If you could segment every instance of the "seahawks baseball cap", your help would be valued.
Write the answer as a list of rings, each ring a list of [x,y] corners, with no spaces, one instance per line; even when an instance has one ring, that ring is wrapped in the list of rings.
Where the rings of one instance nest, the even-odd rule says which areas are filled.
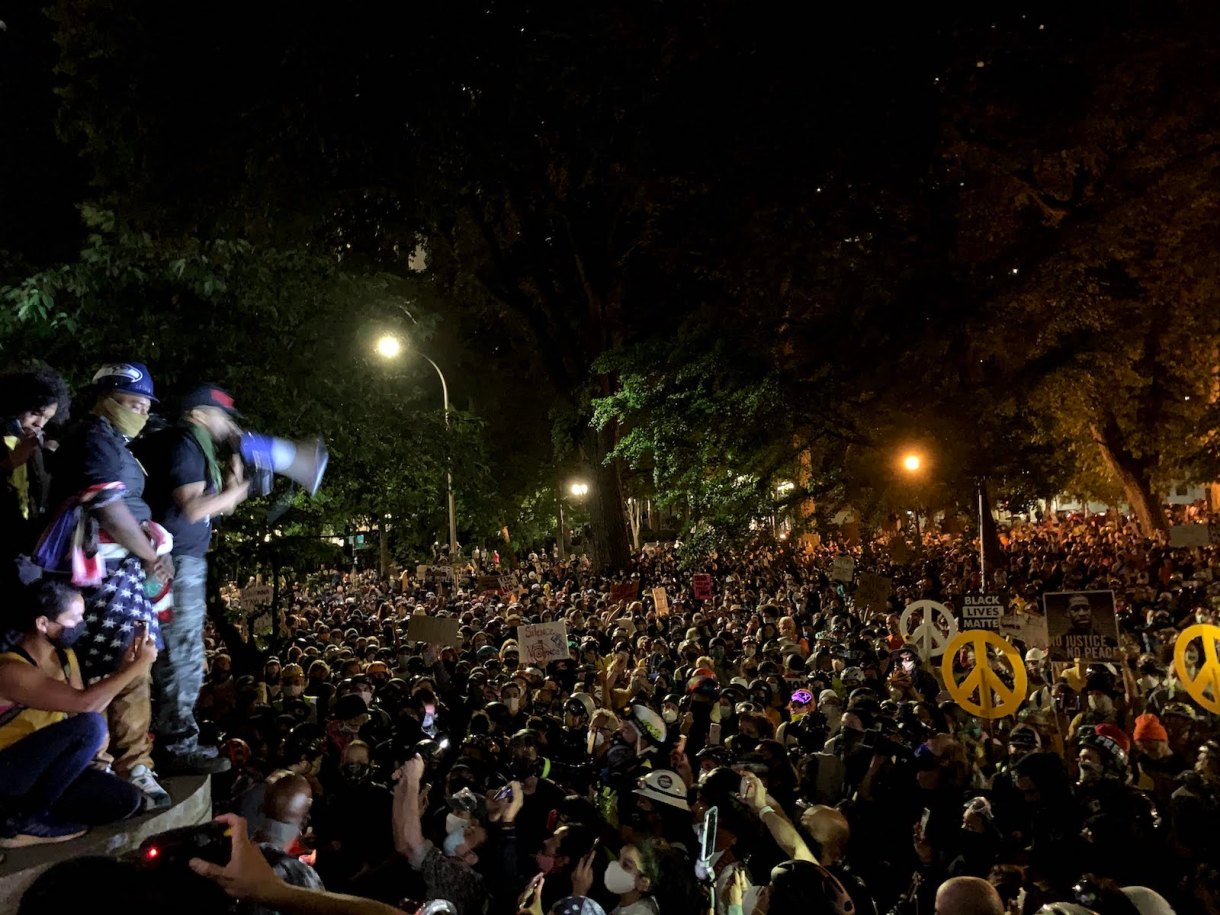
[[[211,384],[203,384],[188,392],[182,399],[180,406],[181,412],[185,414],[193,409],[201,407],[209,407],[219,409],[234,417],[240,417],[240,413],[236,410],[233,396],[221,387]]]

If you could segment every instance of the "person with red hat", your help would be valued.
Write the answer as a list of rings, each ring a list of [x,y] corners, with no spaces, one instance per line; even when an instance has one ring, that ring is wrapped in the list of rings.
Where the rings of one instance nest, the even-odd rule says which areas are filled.
[[[1147,713],[1136,718],[1133,734],[1137,755],[1135,761],[1137,772],[1137,787],[1151,794],[1156,801],[1159,808],[1167,809],[1172,795],[1178,786],[1179,775],[1188,768],[1185,761],[1172,751],[1169,745],[1167,730],[1155,714]]]
[[[204,666],[203,632],[206,614],[207,551],[210,545],[213,517],[229,514],[248,496],[249,489],[239,457],[222,466],[217,449],[236,441],[241,432],[232,395],[214,384],[203,384],[190,391],[180,402],[180,423],[149,436],[138,452],[149,473],[147,496],[154,518],[173,534],[173,610],[162,616],[162,632],[166,645],[152,671],[157,697],[154,725],[161,772],[180,774],[206,774],[227,771],[230,763],[213,747],[201,747],[194,711],[201,690]]]

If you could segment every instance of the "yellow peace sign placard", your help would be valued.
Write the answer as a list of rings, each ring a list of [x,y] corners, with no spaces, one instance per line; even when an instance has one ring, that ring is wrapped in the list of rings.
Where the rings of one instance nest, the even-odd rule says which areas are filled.
[[[995,719],[1015,713],[1026,697],[1028,683],[1026,670],[1020,654],[1010,643],[997,633],[986,630],[966,630],[955,636],[946,647],[940,666],[945,686],[952,697],[964,710],[982,718]],[[954,679],[953,660],[963,647],[972,646],[975,656],[975,666],[960,683]],[[998,650],[1004,657],[1013,673],[1013,686],[1008,686],[991,667],[992,660],[988,651],[989,647]]]
[[[1220,626],[1208,624],[1197,624],[1189,627],[1181,633],[1175,644],[1174,663],[1178,678],[1190,696],[1201,706],[1214,714],[1220,714],[1220,661],[1218,657],[1217,644],[1220,640]],[[1186,664],[1186,649],[1194,639],[1201,639],[1203,653],[1196,670],[1191,671]]]

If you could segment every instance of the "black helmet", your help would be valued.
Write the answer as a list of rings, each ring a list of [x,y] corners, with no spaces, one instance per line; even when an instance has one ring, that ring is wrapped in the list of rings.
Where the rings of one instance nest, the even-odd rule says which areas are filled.
[[[311,723],[301,723],[290,730],[284,741],[281,754],[285,765],[291,765],[306,760],[314,760],[323,753],[324,733],[318,725]]]

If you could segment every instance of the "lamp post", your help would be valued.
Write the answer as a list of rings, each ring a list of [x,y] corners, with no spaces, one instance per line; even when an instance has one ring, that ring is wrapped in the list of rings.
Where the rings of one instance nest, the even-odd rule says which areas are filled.
[[[913,478],[920,474],[923,468],[923,458],[918,452],[910,451],[903,455],[900,462],[903,470],[909,477]],[[917,501],[913,513],[918,548],[922,543],[922,537],[920,529],[919,507]]]
[[[562,491],[558,500],[559,520],[559,541],[558,545],[559,557],[562,561],[567,559],[567,546],[566,541],[567,537],[563,496]],[[568,490],[573,497],[580,499],[587,495],[590,486],[582,481],[575,481],[569,485]]]
[[[450,453],[447,457],[447,470],[446,474],[450,556],[450,563],[456,563],[458,556],[455,503],[452,473],[452,457]],[[387,360],[395,360],[400,356],[404,348],[403,342],[397,335],[387,334],[379,338],[375,346],[378,355]],[[445,427],[447,432],[450,430],[450,410],[446,378],[437,363],[420,351],[415,350],[415,354],[426,361],[436,371],[441,384]]]

